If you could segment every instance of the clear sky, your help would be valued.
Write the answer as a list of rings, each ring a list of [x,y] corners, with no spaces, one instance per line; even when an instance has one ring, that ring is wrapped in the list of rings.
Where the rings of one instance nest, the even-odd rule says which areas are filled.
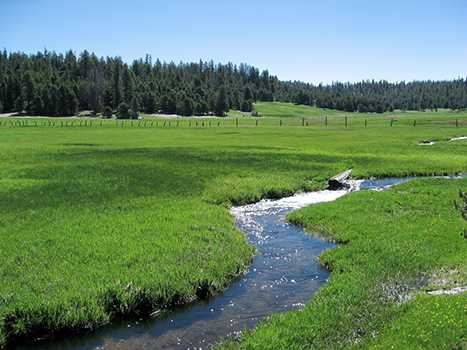
[[[172,1],[150,0],[0,0],[0,48],[12,52],[36,53],[45,49],[62,54],[71,49],[78,55],[85,49],[99,57],[120,56],[127,63],[150,54],[154,60],[181,62],[213,61],[217,63],[251,64],[261,71],[266,69],[281,80],[298,80],[312,83],[353,82],[370,79],[385,79],[391,82],[421,80],[449,80],[467,77],[467,0],[224,0],[186,0]]]

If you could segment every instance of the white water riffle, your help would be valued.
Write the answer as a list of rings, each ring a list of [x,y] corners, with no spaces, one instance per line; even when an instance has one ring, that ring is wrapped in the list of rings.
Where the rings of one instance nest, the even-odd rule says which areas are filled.
[[[452,138],[446,141],[449,141],[447,142],[462,140],[466,140],[467,138],[467,136],[460,136],[462,137]],[[420,142],[419,145],[433,145],[437,143],[439,141],[430,141],[426,142]]]
[[[236,218],[236,226],[244,232],[249,242],[259,250],[251,265],[247,274],[232,284],[222,293],[206,301],[195,302],[178,310],[169,310],[162,316],[154,318],[122,321],[87,335],[60,339],[53,342],[32,344],[14,349],[55,350],[63,349],[88,350],[102,348],[110,350],[129,349],[205,349],[219,341],[219,337],[231,337],[242,332],[244,328],[252,328],[272,313],[302,308],[326,282],[330,272],[320,269],[315,260],[323,252],[336,244],[310,236],[301,228],[288,224],[285,220],[286,214],[306,206],[322,202],[332,201],[352,191],[363,189],[381,190],[388,186],[413,178],[397,179],[387,179],[357,181],[351,180],[346,183],[350,187],[344,190],[303,193],[277,200],[263,200],[254,204],[232,208],[231,212]]]
[[[233,207],[230,211],[237,219],[242,220],[249,215],[256,215],[273,214],[279,211],[286,210],[296,210],[309,205],[324,202],[333,201],[349,192],[346,190],[342,190],[334,191],[324,190],[322,191],[296,194],[292,196],[276,200],[270,200],[266,199],[256,203],[248,205],[236,207]]]
[[[333,201],[342,196],[350,192],[357,191],[360,189],[363,180],[348,180],[344,182],[349,186],[348,189],[343,189],[334,191],[326,190],[311,192],[299,193],[292,196],[274,200],[266,199],[256,203],[231,208],[230,212],[239,220],[244,220],[246,216],[252,215],[259,216],[267,214],[269,215],[284,211],[284,210],[293,211],[317,203]]]

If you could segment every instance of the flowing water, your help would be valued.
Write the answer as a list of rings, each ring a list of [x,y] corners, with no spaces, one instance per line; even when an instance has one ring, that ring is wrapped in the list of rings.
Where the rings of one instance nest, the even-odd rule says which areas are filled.
[[[420,142],[419,145],[428,145],[428,146],[436,144],[439,141],[426,141],[424,142]],[[467,136],[460,136],[462,137],[452,138],[447,141],[449,142],[453,141],[466,140],[467,138]]]
[[[351,182],[351,190],[325,191],[298,194],[294,196],[277,200],[264,200],[255,204],[232,208],[231,212],[237,220],[237,226],[244,231],[250,244],[258,248],[258,254],[253,261],[247,274],[231,285],[225,292],[206,301],[195,302],[158,317],[117,322],[88,335],[71,337],[41,344],[41,342],[15,349],[87,349],[204,349],[224,338],[235,337],[245,328],[251,328],[274,312],[280,312],[304,306],[327,280],[329,274],[317,265],[316,258],[324,251],[335,246],[335,244],[309,235],[301,228],[285,223],[285,214],[311,204],[335,200],[352,190],[365,189],[379,189],[411,178]]]

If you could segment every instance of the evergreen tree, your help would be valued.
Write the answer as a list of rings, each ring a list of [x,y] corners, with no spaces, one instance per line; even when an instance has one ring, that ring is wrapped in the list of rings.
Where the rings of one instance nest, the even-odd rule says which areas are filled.
[[[96,67],[94,64],[86,68],[87,72],[85,83],[85,97],[87,104],[88,108],[92,110],[95,116],[101,109],[104,102],[104,97],[106,82],[103,70],[99,63]]]
[[[122,68],[122,78],[123,94],[123,98],[125,102],[130,103],[131,100],[133,96],[133,88],[134,84],[133,79],[127,65],[125,64]]]
[[[24,104],[22,96],[20,94],[15,101],[15,104],[14,104],[16,112],[19,113],[21,113],[22,112],[24,108]]]
[[[228,112],[229,110],[228,100],[226,88],[223,84],[219,89],[217,96],[217,99],[215,104],[214,111],[215,115],[218,116],[224,117],[224,112]]]
[[[91,70],[93,67],[94,63],[91,57],[91,56],[87,50],[84,50],[80,57],[78,61],[78,65],[79,75],[80,77],[85,78],[89,75]]]
[[[194,113],[195,115],[200,116],[204,115],[208,113],[208,106],[207,102],[203,99],[197,99],[194,104]]]
[[[49,85],[45,90],[43,94],[43,98],[42,99],[44,103],[44,114],[47,115],[53,115],[56,113],[57,107],[57,90],[55,86],[53,85]]]
[[[140,111],[139,102],[136,96],[133,96],[131,101],[130,106],[131,110],[136,114]]]
[[[113,113],[112,108],[109,106],[105,106],[103,109],[102,114],[104,118],[110,119],[112,117]]]
[[[251,112],[252,110],[252,105],[251,100],[247,101],[245,99],[242,103],[241,108],[240,110],[244,112]]]
[[[131,117],[129,111],[130,109],[128,104],[123,102],[119,104],[117,111],[117,119],[130,119]]]
[[[241,63],[238,68],[233,63],[215,64],[212,60],[208,62],[168,64],[157,59],[153,67],[150,58],[135,60],[132,65],[123,64],[121,57],[100,59],[86,51],[80,54],[78,61],[72,50],[62,54],[46,51],[27,56],[23,53],[8,53],[0,53],[0,102],[4,111],[25,110],[37,114],[42,100],[42,115],[74,114],[79,109],[91,109],[96,115],[105,105],[116,109],[122,101],[132,105],[132,110],[153,113],[160,109],[162,113],[172,113],[204,115],[211,113],[222,115],[230,109],[240,109],[246,112],[251,110],[255,101],[282,101],[347,111],[376,112],[393,111],[397,109],[408,110],[419,110],[445,108],[459,110],[467,108],[467,81],[463,79],[448,81],[420,81],[392,84],[386,81],[364,81],[353,84],[334,83],[330,85],[314,85],[296,81],[280,81],[266,70],[260,74],[257,68]],[[135,96],[138,102],[138,109],[132,103]]]
[[[33,112],[32,111],[32,104],[35,94],[35,83],[31,71],[27,71],[23,76],[22,82],[24,94],[24,101],[26,105],[26,111],[29,113]]]
[[[79,102],[73,90],[70,85],[65,83],[58,88],[57,111],[58,115],[75,115],[78,110],[78,104]]]
[[[185,116],[189,116],[193,115],[194,111],[194,108],[193,101],[190,97],[186,96],[185,97],[183,101],[183,107],[181,113],[181,115]]]
[[[146,113],[153,114],[151,113],[156,113],[157,109],[156,97],[154,93],[151,91],[147,92],[145,92],[143,96],[143,109]]]
[[[112,93],[112,102],[114,107],[117,108],[117,106],[119,106],[122,101],[121,96],[121,72],[122,62],[120,58],[119,58],[115,60],[114,60],[113,64],[112,77],[112,83],[111,87]]]
[[[36,95],[32,103],[32,112],[37,116],[44,115],[44,104],[42,99],[40,95]]]

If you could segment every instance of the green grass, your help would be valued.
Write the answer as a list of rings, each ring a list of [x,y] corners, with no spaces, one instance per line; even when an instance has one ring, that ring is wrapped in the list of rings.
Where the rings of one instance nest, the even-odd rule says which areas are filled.
[[[271,102],[259,102],[254,105],[254,110],[259,113],[260,117],[251,117],[251,113],[234,110],[230,110],[225,118],[219,118],[214,116],[194,117],[173,116],[140,114],[141,120],[122,120],[94,118],[85,118],[90,116],[90,111],[81,111],[79,119],[66,117],[53,117],[36,119],[24,118],[17,116],[10,118],[0,118],[0,125],[8,126],[28,123],[28,126],[53,126],[58,127],[63,125],[69,127],[88,126],[91,121],[94,126],[117,126],[122,126],[145,127],[183,127],[187,126],[198,127],[215,127],[236,126],[238,121],[239,126],[299,126],[304,125],[310,127],[362,127],[375,126],[386,127],[391,125],[395,128],[403,127],[445,125],[453,126],[457,124],[461,126],[467,126],[467,112],[458,110],[442,109],[436,111],[402,111],[398,110],[382,114],[345,112],[331,109],[324,109],[291,103]]]
[[[271,102],[259,102],[254,104],[254,110],[258,112],[261,116],[276,117],[287,117],[291,118],[293,117],[297,118],[304,117],[316,117],[333,116],[350,115],[354,115],[354,113],[348,113],[340,111],[334,110],[324,109],[312,107],[304,105],[298,105],[293,103]]]
[[[413,127],[371,124],[366,128],[361,125],[319,124],[301,127],[301,118],[291,118],[280,127],[277,118],[262,118],[258,127],[254,127],[254,120],[244,118],[237,128],[234,119],[221,120],[221,126],[195,126],[196,119],[181,119],[178,128],[171,120],[171,126],[138,122],[95,121],[84,128],[84,120],[61,118],[34,119],[18,118],[0,118],[0,263],[0,344],[12,339],[49,335],[64,330],[94,329],[115,316],[136,313],[150,313],[168,304],[182,303],[224,289],[233,276],[240,275],[254,254],[242,233],[235,229],[226,208],[230,205],[253,202],[263,198],[274,198],[302,191],[324,188],[326,178],[352,167],[354,177],[420,175],[467,172],[465,152],[467,141],[441,142],[429,147],[418,146],[418,141],[450,138],[465,135],[465,129],[445,122],[452,119],[451,114],[437,118],[439,122]],[[352,299],[352,294],[343,297],[341,306]]]
[[[251,332],[244,334],[238,347],[247,349],[255,347],[265,349],[289,348],[298,349],[306,348],[411,349],[461,349],[467,345],[467,297],[465,293],[453,296],[425,295],[424,290],[442,286],[467,285],[467,240],[459,234],[467,224],[453,205],[458,189],[467,187],[467,179],[456,180],[442,179],[418,179],[397,186],[386,192],[364,191],[350,194],[333,202],[314,205],[290,214],[287,219],[294,223],[306,226],[310,232],[337,240],[344,243],[320,256],[319,263],[332,271],[331,279],[302,310],[274,316]],[[227,347],[234,347],[231,342]]]

